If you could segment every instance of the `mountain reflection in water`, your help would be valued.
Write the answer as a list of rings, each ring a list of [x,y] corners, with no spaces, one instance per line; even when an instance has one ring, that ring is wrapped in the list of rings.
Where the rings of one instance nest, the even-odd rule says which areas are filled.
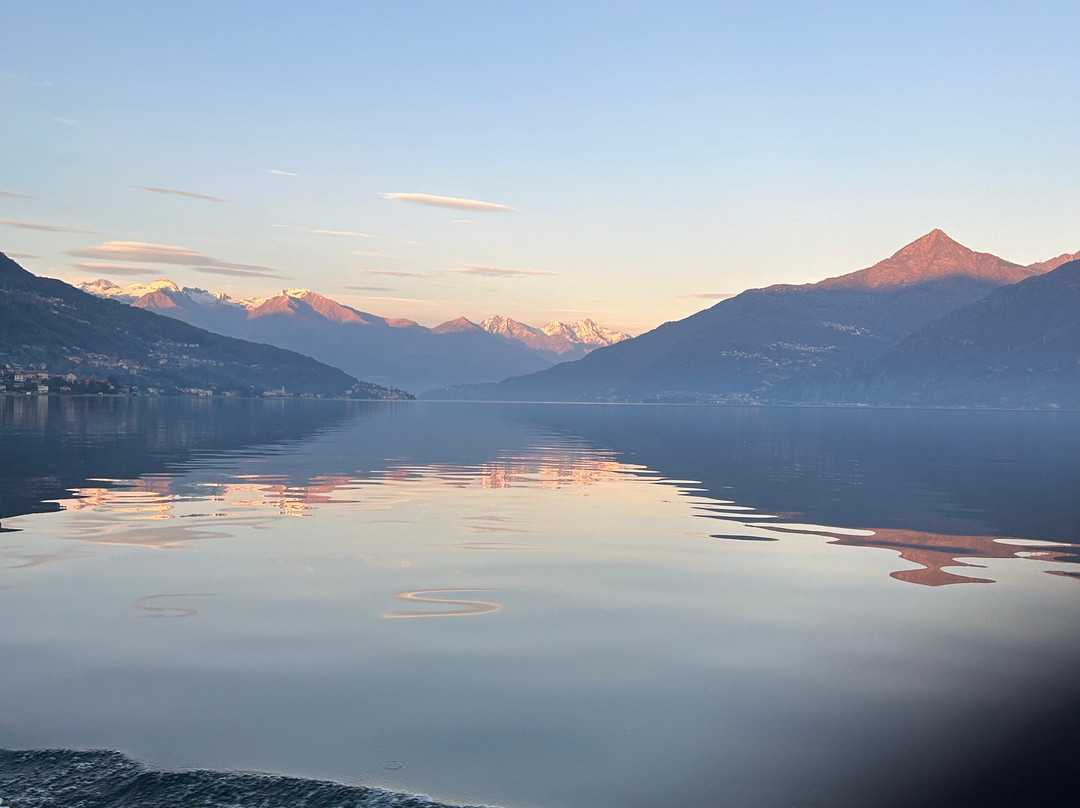
[[[63,506],[70,511],[89,511],[96,516],[83,521],[80,540],[98,544],[133,545],[174,550],[191,541],[226,538],[229,534],[211,525],[253,526],[276,517],[312,517],[321,506],[382,510],[417,495],[402,488],[412,483],[439,484],[459,488],[476,485],[484,489],[532,488],[546,490],[599,486],[621,474],[639,477],[668,486],[701,518],[712,520],[708,534],[711,538],[750,541],[792,541],[820,537],[837,546],[885,549],[918,568],[900,567],[889,574],[896,580],[927,586],[993,582],[993,578],[947,571],[946,567],[981,569],[978,559],[1031,559],[1068,565],[1080,562],[1080,544],[1034,538],[947,534],[917,530],[850,525],[834,526],[799,523],[800,513],[768,514],[755,512],[754,506],[713,498],[699,481],[665,479],[642,467],[619,462],[612,451],[544,445],[470,466],[441,463],[425,466],[392,460],[385,469],[369,471],[365,477],[323,473],[306,478],[282,473],[244,473],[192,485],[167,474],[149,474],[134,480],[96,480],[111,486],[74,488]],[[469,528],[476,533],[522,533],[508,518],[486,515]],[[200,527],[146,528],[141,522],[178,519],[201,519]],[[477,549],[529,549],[527,545],[459,543],[455,546]],[[28,558],[12,566],[42,562],[46,559]],[[1050,574],[1068,574],[1068,570],[1049,569]]]

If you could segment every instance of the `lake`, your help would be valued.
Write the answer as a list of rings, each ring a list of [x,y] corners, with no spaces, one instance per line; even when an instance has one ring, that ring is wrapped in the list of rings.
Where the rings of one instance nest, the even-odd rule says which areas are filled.
[[[113,749],[162,769],[272,772],[342,782],[363,805],[367,786],[430,795],[441,802],[528,808],[626,808],[656,806],[1054,805],[1074,788],[1080,681],[1080,413],[262,400],[63,398],[0,396],[0,748]],[[0,758],[0,797],[19,807],[14,774],[28,759]]]

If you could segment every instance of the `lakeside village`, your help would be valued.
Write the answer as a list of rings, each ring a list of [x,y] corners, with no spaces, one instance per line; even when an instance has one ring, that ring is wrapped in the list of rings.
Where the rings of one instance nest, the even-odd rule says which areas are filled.
[[[322,398],[318,393],[289,393],[284,387],[273,390],[242,390],[213,387],[202,388],[188,387],[140,387],[124,385],[113,378],[80,377],[73,373],[59,375],[51,374],[46,367],[24,368],[6,363],[0,367],[0,395],[104,395],[127,396],[185,396],[208,397],[217,396],[240,397],[244,396]]]

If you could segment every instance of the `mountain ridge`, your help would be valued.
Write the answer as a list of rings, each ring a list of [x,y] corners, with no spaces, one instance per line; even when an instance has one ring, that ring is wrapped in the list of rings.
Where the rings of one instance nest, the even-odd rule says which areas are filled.
[[[866,367],[883,356],[907,335],[958,308],[978,300],[1014,278],[1025,279],[1039,271],[961,246],[940,230],[933,230],[871,267],[811,284],[774,286],[749,290],[681,320],[666,323],[633,339],[594,351],[582,359],[482,388],[442,391],[453,397],[517,400],[783,402],[820,400],[820,392],[857,368]]]
[[[422,390],[457,383],[498,381],[504,378],[542,369],[560,361],[586,354],[592,348],[562,337],[551,337],[532,327],[520,326],[538,332],[547,347],[537,348],[505,334],[495,334],[462,316],[429,329],[407,318],[383,317],[348,306],[307,288],[284,289],[274,296],[239,299],[193,287],[182,287],[165,278],[124,287],[104,278],[80,283],[81,289],[183,321],[220,334],[267,343],[308,354],[357,376],[398,388]],[[575,325],[590,340],[589,334],[619,334],[587,320]]]
[[[78,376],[114,377],[120,384],[167,389],[211,388],[248,393],[283,388],[291,392],[341,396],[351,394],[370,398],[405,397],[404,393],[357,380],[348,374],[299,353],[216,334],[178,320],[91,295],[61,281],[34,275],[0,252],[0,360],[13,366],[45,368],[52,374],[74,373]]]
[[[520,342],[534,350],[552,355],[555,360],[562,360],[581,357],[598,347],[603,347],[628,339],[630,335],[600,326],[589,317],[574,323],[552,321],[538,328],[501,315],[492,315],[480,322],[480,327],[492,334]]]
[[[1069,254],[1062,254],[1053,258],[1031,264],[1029,268],[1038,270],[1039,273],[1047,273],[1071,261],[1080,260],[1080,252]]]
[[[429,329],[405,318],[386,318],[356,309],[306,289],[287,289],[272,297],[251,299],[247,304],[187,287],[178,291],[163,288],[130,304],[218,333],[269,344],[304,353],[363,378],[395,388],[417,390],[466,380],[493,381],[515,373],[528,372],[549,366],[551,362],[516,344],[494,337],[468,321]]]

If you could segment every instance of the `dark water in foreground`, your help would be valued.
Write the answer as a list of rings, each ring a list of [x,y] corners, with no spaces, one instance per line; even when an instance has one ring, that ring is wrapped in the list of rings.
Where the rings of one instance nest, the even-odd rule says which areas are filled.
[[[534,807],[714,806],[1075,805],[1080,799],[1073,772],[1080,749],[1080,547],[1080,414],[548,405],[0,398],[0,748],[118,749],[150,766],[115,753],[0,752],[0,796],[5,806],[424,806],[430,803],[384,791],[426,793],[446,803]],[[234,774],[234,770],[272,771],[291,777]]]
[[[154,770],[117,752],[98,750],[87,751],[59,750],[18,751],[0,750],[0,792],[9,795],[4,804],[19,808],[197,808],[219,808],[223,806],[280,806],[290,808],[441,808],[441,804],[421,796],[332,782],[254,773],[235,772]]]

